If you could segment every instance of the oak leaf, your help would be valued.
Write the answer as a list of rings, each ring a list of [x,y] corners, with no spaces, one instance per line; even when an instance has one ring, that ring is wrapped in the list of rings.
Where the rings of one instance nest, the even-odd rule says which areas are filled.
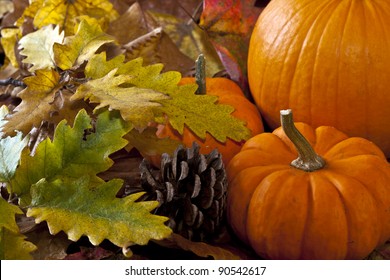
[[[24,82],[28,87],[18,94],[22,101],[15,109],[13,113],[7,117],[7,123],[4,125],[3,130],[7,135],[13,135],[15,130],[20,131],[26,134],[34,127],[39,127],[42,121],[42,120],[49,119],[50,113],[53,109],[52,103],[55,97],[55,93],[61,88],[60,77],[57,71],[51,70],[37,70],[35,76],[31,76],[24,79]]]
[[[102,78],[91,80],[79,87],[71,99],[75,100],[83,98],[88,99],[93,103],[100,103],[94,110],[107,106],[111,109],[115,109],[120,111],[123,118],[127,121],[131,122],[136,128],[145,128],[149,122],[152,121],[154,116],[152,108],[161,105],[153,101],[166,99],[168,97],[160,92],[146,87],[134,86],[135,77],[131,75],[122,75],[114,76],[117,70],[114,69]],[[144,83],[147,84],[149,80],[145,80]],[[128,84],[130,86],[125,86],[124,84]]]
[[[25,10],[21,18],[18,20],[17,25],[20,26],[24,19],[29,17],[34,19],[34,26],[38,28],[51,24],[60,25],[61,29],[65,31],[66,36],[74,34],[75,19],[80,15],[84,15],[99,20],[102,25],[105,26],[111,21],[115,19],[118,15],[116,11],[113,8],[112,4],[107,0],[74,0],[70,1],[56,0],[31,0],[29,6]]]
[[[227,105],[217,104],[218,97],[206,95],[195,95],[197,85],[193,84],[178,85],[181,78],[180,73],[173,71],[161,73],[163,66],[162,64],[149,65],[145,67],[142,66],[142,59],[137,59],[124,63],[124,57],[120,56],[107,61],[105,53],[100,53],[91,58],[87,64],[85,70],[85,74],[88,78],[97,79],[109,73],[111,78],[113,74],[113,70],[117,69],[115,75],[127,75],[133,77],[126,82],[137,88],[147,88],[167,95],[171,98],[155,100],[163,106],[152,106],[156,122],[165,123],[167,115],[171,124],[178,132],[182,134],[186,124],[198,137],[204,138],[207,132],[211,133],[218,141],[225,142],[227,137],[237,141],[246,140],[250,135],[250,131],[246,127],[244,122],[232,116],[234,108]],[[120,111],[125,120],[131,120],[125,115],[128,114],[126,104],[122,104]],[[77,94],[72,98],[82,98],[86,95]],[[89,94],[94,97],[94,92],[92,89]],[[148,117],[146,121],[151,121]]]
[[[31,252],[36,250],[36,246],[30,242],[25,240],[27,238],[24,235],[10,231],[6,228],[0,228],[0,260],[28,260],[32,259]]]
[[[170,94],[170,99],[158,101],[163,105],[155,110],[160,110],[162,115],[168,116],[169,123],[182,135],[186,124],[196,135],[203,139],[206,137],[206,132],[210,133],[214,138],[221,142],[225,142],[227,137],[239,142],[240,141],[248,139],[251,135],[250,130],[245,126],[245,122],[234,117],[230,114],[234,111],[234,108],[228,105],[218,104],[218,97],[207,95],[198,95],[190,90]],[[160,118],[159,122],[163,123],[165,118]],[[189,110],[189,106],[191,106],[191,110]]]
[[[142,194],[131,195],[124,198],[116,198],[116,194],[122,186],[123,180],[116,179],[96,185],[91,185],[88,175],[77,179],[62,177],[50,182],[44,179],[41,180],[32,187],[32,203],[26,215],[35,217],[37,224],[46,220],[51,234],[55,234],[61,231],[66,232],[70,240],[75,241],[85,234],[93,245],[99,245],[105,238],[120,247],[126,247],[135,243],[142,245],[147,244],[150,239],[163,239],[171,234],[171,229],[163,224],[168,218],[149,213],[158,205],[158,201],[135,202]]]
[[[15,217],[16,214],[23,214],[23,211],[17,206],[9,203],[2,198],[0,198],[0,214],[1,212],[0,219],[0,228],[5,228],[12,232],[16,233],[20,232],[16,222]]]
[[[53,141],[48,138],[40,143],[37,147],[33,157],[26,148],[22,153],[20,165],[16,171],[14,178],[10,182],[9,187],[20,199],[20,205],[28,205],[31,199],[30,192],[30,187],[43,178],[49,181],[54,179],[58,176],[65,176],[71,178],[78,178],[87,174],[91,176],[91,180],[99,184],[103,180],[96,176],[97,173],[107,170],[114,162],[108,157],[112,153],[126,146],[127,142],[121,137],[130,131],[131,127],[127,124],[118,116],[117,112],[110,112],[106,111],[98,115],[94,128],[91,123],[91,119],[88,115],[85,110],[81,110],[75,119],[73,127],[68,126],[65,121],[60,122],[57,127],[54,134]],[[85,132],[92,128],[96,131],[86,136]]]
[[[30,253],[37,248],[31,243],[24,240],[26,237],[20,233],[15,218],[15,214],[23,214],[23,211],[17,206],[11,204],[7,202],[2,198],[0,198],[0,260],[9,259],[32,259]]]
[[[21,33],[19,29],[9,28],[2,28],[0,31],[1,36],[0,41],[3,48],[6,55],[6,56],[14,67],[18,67],[18,62],[15,51],[15,46],[19,37],[21,37]]]
[[[38,69],[44,69],[55,68],[53,47],[54,43],[62,43],[64,38],[64,32],[59,32],[59,28],[58,24],[54,29],[52,25],[48,25],[32,33],[25,35],[19,42],[19,48],[23,48],[19,53],[27,57],[21,62],[33,64],[29,69],[30,72],[33,72]]]
[[[109,43],[114,41],[114,38],[104,33],[99,25],[92,20],[83,19],[79,24],[75,35],[66,37],[63,44],[55,43],[53,47],[55,64],[63,70],[66,70],[76,68],[81,65],[84,61],[89,59],[103,44]]]

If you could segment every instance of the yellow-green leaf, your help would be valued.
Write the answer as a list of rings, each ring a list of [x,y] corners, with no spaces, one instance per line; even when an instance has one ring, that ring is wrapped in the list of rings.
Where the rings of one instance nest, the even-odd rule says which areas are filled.
[[[38,69],[46,69],[55,68],[53,48],[54,43],[62,43],[64,36],[64,32],[59,33],[59,28],[58,24],[54,29],[52,25],[48,25],[32,33],[28,34],[22,38],[19,42],[19,48],[23,48],[19,53],[27,57],[22,62],[32,64],[32,67],[28,71],[33,72]]]
[[[171,99],[169,99],[158,101],[164,106],[155,108],[161,111],[161,113],[167,115],[170,123],[174,129],[176,129],[181,135],[183,132],[185,124],[197,135],[203,139],[205,138],[207,132],[219,141],[225,142],[228,137],[236,141],[240,141],[248,139],[251,135],[250,130],[245,126],[245,122],[234,117],[230,114],[235,110],[231,106],[220,104],[217,105],[218,97],[207,95],[197,95],[190,91],[184,91],[180,93],[171,93],[170,95]],[[164,122],[165,118],[161,118],[159,122]]]
[[[100,114],[97,119],[94,128],[95,132],[85,136],[85,131],[92,128],[91,119],[88,115],[85,110],[81,110],[76,117],[73,127],[69,127],[65,121],[60,122],[57,127],[54,134],[53,141],[48,138],[40,143],[35,152],[34,156],[30,155],[28,150],[23,150],[20,164],[10,185],[11,190],[19,196],[22,205],[28,205],[30,201],[30,187],[43,178],[51,180],[59,176],[63,176],[71,178],[78,178],[84,175],[90,175],[92,180],[97,183],[101,183],[103,181],[95,175],[109,168],[113,162],[109,157],[110,154],[126,146],[127,142],[121,137],[130,131],[131,127],[122,120],[117,112],[110,112],[106,111]]]
[[[14,113],[7,118],[8,122],[4,125],[3,130],[6,134],[13,135],[15,130],[23,132],[25,134],[29,133],[33,127],[39,127],[42,121],[50,118],[50,112],[53,111],[53,107],[52,103],[56,93],[62,85],[59,82],[60,78],[58,72],[51,70],[36,70],[36,76],[31,76],[24,79],[27,88],[18,94],[22,101],[15,109]]]
[[[80,86],[72,97],[72,100],[83,99],[88,99],[93,103],[100,103],[94,110],[107,106],[111,109],[115,109],[120,111],[122,116],[125,120],[130,122],[135,126],[141,128],[146,127],[148,123],[153,120],[154,116],[152,108],[161,105],[153,101],[169,98],[162,93],[152,89],[133,86],[135,77],[131,75],[123,75],[115,76],[116,69],[114,69],[105,76],[103,78],[91,80]]]
[[[207,132],[211,133],[218,141],[225,142],[228,137],[234,140],[239,141],[248,139],[251,135],[244,122],[232,116],[234,108],[227,105],[217,104],[218,98],[214,96],[204,95],[196,95],[195,93],[197,86],[194,84],[178,85],[181,78],[181,73],[174,71],[169,71],[161,74],[163,66],[162,64],[149,65],[145,67],[142,66],[142,59],[135,59],[128,62],[124,63],[124,57],[120,56],[106,62],[106,55],[103,53],[93,56],[86,66],[86,76],[93,79],[101,78],[101,76],[110,73],[110,77],[115,77],[115,75],[125,75],[133,77],[126,82],[138,88],[146,88],[167,94],[170,98],[155,101],[164,106],[156,106],[152,107],[157,122],[164,123],[167,115],[172,126],[182,134],[185,124],[199,137],[204,138]],[[124,102],[119,110],[125,119],[127,104]],[[114,76],[112,74],[113,69],[117,69]],[[95,91],[90,90],[91,98]],[[74,98],[80,98],[78,93]]]
[[[28,209],[27,216],[34,217],[37,223],[46,221],[52,235],[64,230],[70,240],[76,241],[83,235],[87,236],[92,244],[99,245],[105,238],[120,247],[126,247],[134,243],[142,245],[147,244],[150,239],[163,239],[171,234],[171,229],[163,224],[168,218],[149,213],[158,205],[158,201],[135,202],[143,193],[116,199],[116,194],[122,186],[124,181],[117,179],[91,187],[89,177],[85,176],[75,180],[65,177],[49,182],[43,179],[32,187],[32,206]]]
[[[32,259],[31,252],[36,250],[36,246],[30,242],[26,241],[26,237],[24,235],[10,231],[6,228],[0,228],[0,260],[28,260]]]
[[[53,47],[54,51],[54,59],[57,66],[63,70],[79,67],[85,60],[88,60],[97,50],[100,47],[104,44],[115,41],[113,38],[102,31],[101,27],[97,24],[90,24],[87,20],[83,19],[80,23],[77,30],[76,34],[72,36],[66,37],[63,44],[55,43]]]
[[[0,228],[6,228],[10,231],[17,233],[19,232],[19,229],[16,223],[15,216],[17,214],[23,214],[23,211],[17,206],[9,203],[2,198],[0,196],[0,214],[1,212],[0,219]]]
[[[31,259],[30,251],[31,252],[37,248],[31,243],[24,240],[26,238],[19,231],[15,218],[15,214],[23,214],[23,211],[17,206],[9,203],[2,198],[0,198],[0,259]]]

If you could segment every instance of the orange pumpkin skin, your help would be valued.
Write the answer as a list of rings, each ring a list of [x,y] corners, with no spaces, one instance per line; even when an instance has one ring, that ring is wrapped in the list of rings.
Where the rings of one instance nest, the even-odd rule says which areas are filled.
[[[211,95],[218,96],[218,103],[223,104],[232,105],[235,109],[232,114],[233,116],[246,122],[246,126],[250,129],[253,136],[264,131],[262,120],[259,112],[256,106],[247,99],[238,85],[229,79],[223,78],[206,78],[206,89],[207,95]],[[185,127],[182,135],[179,133],[169,125],[160,125],[156,134],[160,138],[168,137],[181,142],[187,147],[191,147],[194,140],[200,144],[200,153],[207,154],[216,148],[217,148],[223,157],[223,161],[226,166],[233,156],[239,152],[244,142],[244,141],[239,142],[229,139],[224,143],[218,141],[209,134],[207,133],[204,140],[197,136],[187,127]],[[191,77],[186,77],[181,79],[180,84],[190,84],[195,83],[195,79]],[[159,160],[155,158],[153,162],[159,162]]]
[[[390,116],[389,112],[390,102],[390,51],[390,1],[322,0],[318,1],[308,0],[273,0],[262,12],[254,28],[251,38],[248,57],[248,80],[253,97],[265,122],[273,129],[279,126],[279,109],[290,108],[295,112],[294,119],[317,127],[323,125],[334,126],[350,136],[359,136],[372,141],[382,149],[387,157],[390,158]]]
[[[227,168],[229,184],[227,203],[228,220],[235,233],[261,256],[270,259],[362,259],[380,245],[390,238],[390,166],[381,150],[371,142],[359,137],[349,137],[332,127],[324,126],[314,129],[306,124],[296,122],[296,127],[306,138],[317,153],[325,159],[326,163],[325,168],[311,172],[306,172],[290,166],[290,162],[298,156],[296,150],[280,127],[272,133],[262,133],[248,140],[237,155],[231,161]]]

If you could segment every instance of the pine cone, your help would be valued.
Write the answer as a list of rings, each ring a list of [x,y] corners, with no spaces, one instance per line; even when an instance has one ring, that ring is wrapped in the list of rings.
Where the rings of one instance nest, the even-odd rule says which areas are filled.
[[[168,224],[174,232],[178,233],[191,240],[196,241],[201,241],[209,239],[216,236],[223,225],[226,202],[227,182],[226,174],[220,153],[216,149],[209,154],[205,155],[199,153],[199,146],[194,142],[193,146],[189,148],[178,147],[171,158],[168,154],[163,154],[161,162],[161,166],[160,170],[153,170],[150,164],[144,159],[140,165],[141,177],[141,191],[146,191],[145,195],[140,198],[143,200],[156,200],[160,203],[154,214],[166,216],[170,218]]]

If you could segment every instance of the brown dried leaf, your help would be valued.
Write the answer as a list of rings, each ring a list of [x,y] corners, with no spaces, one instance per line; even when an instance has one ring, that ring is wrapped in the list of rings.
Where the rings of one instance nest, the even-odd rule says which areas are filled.
[[[37,250],[32,253],[33,258],[37,260],[59,260],[64,259],[67,255],[66,251],[69,245],[72,243],[63,232],[56,235],[51,235],[46,227],[39,227],[39,228],[27,234],[28,239],[32,242],[37,246]]]
[[[160,63],[164,64],[164,71],[176,70],[183,74],[187,74],[195,64],[193,60],[181,52],[166,33],[162,31],[160,26],[149,14],[144,12],[139,4],[135,3],[123,14],[116,20],[111,23],[107,31],[107,33],[115,37],[120,44],[124,46],[126,57],[129,60],[142,56],[145,65]]]
[[[127,60],[131,60],[142,56],[144,64],[148,65],[158,63],[160,59],[159,60],[158,48],[162,35],[162,28],[158,27],[150,32],[135,39],[124,45],[126,51],[125,55]]]
[[[167,14],[163,14],[151,13],[154,19],[162,26],[164,31],[181,52],[187,56],[194,62],[200,53],[203,53],[207,60],[206,76],[212,77],[217,73],[225,69],[224,68],[218,55],[210,41],[207,34],[195,23],[192,21],[187,22],[183,20]]]
[[[146,34],[159,26],[152,18],[143,12],[139,4],[136,3],[129,7],[127,11],[115,20],[110,23],[108,28],[106,32],[111,35],[115,37],[117,41],[121,44],[125,44],[130,42],[136,39],[141,36]],[[122,27],[126,26],[126,28]]]
[[[154,241],[162,246],[166,247],[175,248],[179,248],[188,251],[190,251],[197,255],[197,256],[206,258],[211,257],[216,260],[237,260],[241,258],[230,251],[220,247],[215,246],[202,242],[193,242],[185,238],[178,234],[173,233],[167,238],[161,241]]]

